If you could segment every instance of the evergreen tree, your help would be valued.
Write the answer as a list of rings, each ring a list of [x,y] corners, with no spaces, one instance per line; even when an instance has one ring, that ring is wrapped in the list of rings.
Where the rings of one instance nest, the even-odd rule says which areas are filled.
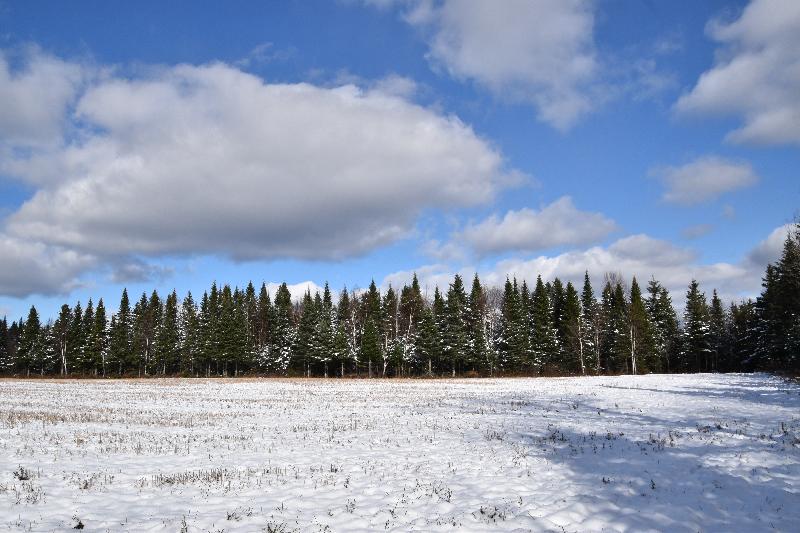
[[[110,336],[109,357],[110,361],[118,367],[118,373],[121,374],[131,368],[133,363],[132,338],[132,317],[127,290],[123,289],[118,312],[112,318],[112,323],[110,329]]]
[[[705,294],[699,291],[699,283],[693,279],[686,294],[686,308],[684,314],[684,330],[682,352],[683,361],[690,371],[695,372],[708,371],[711,352],[711,332],[710,319]]]
[[[66,353],[66,358],[62,360],[62,364],[60,370],[64,375],[68,374],[69,370],[72,366],[80,363],[83,358],[84,326],[83,323],[83,310],[80,302],[77,302],[71,314],[71,321],[68,328],[68,337]],[[84,369],[79,366],[82,371]]]
[[[155,351],[161,374],[173,373],[179,371],[181,359],[177,293],[173,290],[167,297],[165,302],[163,318],[157,333]]]
[[[466,361],[474,367],[486,367],[491,375],[493,374],[496,363],[492,357],[493,353],[487,347],[487,328],[486,311],[487,305],[486,296],[477,274],[474,276],[468,302],[467,315],[468,343],[468,352]]]
[[[439,329],[436,325],[436,319],[431,308],[426,307],[422,309],[422,316],[420,320],[419,343],[418,347],[420,359],[427,363],[425,369],[426,373],[429,375],[433,374],[434,362],[441,358],[441,346],[439,333]]]
[[[41,335],[41,326],[39,316],[35,306],[31,306],[28,316],[21,328],[16,364],[18,370],[28,376],[30,375],[31,371],[36,369],[37,364],[41,361],[43,353],[43,345]]]
[[[7,318],[4,316],[0,322],[0,375],[8,372],[12,364],[11,358],[9,352],[9,348],[10,340],[9,336]]]
[[[72,341],[70,333],[72,322],[72,310],[68,304],[62,304],[58,317],[53,325],[52,332],[53,337],[56,344],[56,349],[60,362],[60,374],[64,376],[67,372],[68,348]]]
[[[710,370],[715,372],[720,370],[721,366],[728,357],[729,328],[727,318],[721,301],[715,288],[712,293],[711,305],[709,309],[710,342],[711,354]]]
[[[99,370],[102,376],[106,376],[106,361],[108,353],[108,328],[106,310],[102,297],[98,302],[94,317],[94,321],[92,327],[91,343],[87,347],[92,364],[95,369]]]
[[[631,284],[629,310],[628,315],[630,356],[631,374],[650,372],[653,352],[653,338],[651,324],[638,282],[634,276]]]
[[[294,343],[296,334],[293,319],[291,296],[286,283],[282,283],[276,293],[274,307],[275,314],[274,321],[274,326],[271,331],[272,335],[272,345],[269,359],[264,364],[268,373],[284,373],[288,367],[292,355],[291,350]]]
[[[572,283],[568,282],[565,290],[560,329],[560,336],[562,340],[563,367],[566,372],[586,375],[586,364],[584,352],[584,343],[585,339],[581,309],[580,298]]]
[[[552,283],[549,293],[551,312],[551,320],[555,336],[555,344],[554,351],[551,357],[550,363],[554,370],[559,373],[563,373],[569,365],[566,359],[566,348],[568,332],[564,317],[564,309],[566,305],[566,292],[563,284],[559,278],[555,278]]]
[[[190,291],[182,301],[179,323],[180,371],[195,374],[195,365],[197,357],[200,352],[200,326],[197,307]]]
[[[462,365],[464,355],[468,352],[467,317],[467,298],[462,280],[459,275],[455,275],[453,283],[450,284],[445,305],[445,330],[443,356],[449,360],[452,378],[456,376],[457,369]]]
[[[590,352],[593,362],[594,360],[595,373],[599,374],[601,367],[601,344],[603,323],[602,314],[595,298],[588,271],[585,271],[584,283],[581,295],[581,327],[582,339],[580,346],[584,354],[585,359]]]
[[[541,276],[538,276],[531,302],[531,313],[532,329],[530,338],[531,352],[531,358],[526,362],[529,369],[541,369],[543,365],[555,362],[554,358],[557,352],[557,346],[556,331],[553,325],[551,306],[548,291],[542,281]]]

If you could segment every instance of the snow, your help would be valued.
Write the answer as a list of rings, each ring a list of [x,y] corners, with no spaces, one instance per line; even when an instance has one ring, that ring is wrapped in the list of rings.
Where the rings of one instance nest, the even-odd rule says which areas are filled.
[[[704,374],[573,378],[442,380],[264,380],[0,381],[0,530],[60,531],[82,523],[87,531],[245,531],[480,531],[484,530],[553,531],[799,531],[800,524],[800,386],[768,375],[720,375]]]

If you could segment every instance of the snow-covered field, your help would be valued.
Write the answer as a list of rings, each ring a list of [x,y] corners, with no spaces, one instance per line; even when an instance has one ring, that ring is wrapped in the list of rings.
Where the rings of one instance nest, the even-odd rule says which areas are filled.
[[[444,530],[597,531],[601,530],[724,531],[800,531],[800,387],[766,375],[679,375],[673,376],[428,381],[274,380],[20,381],[0,381],[0,530],[59,531],[82,523],[87,531],[431,531]]]

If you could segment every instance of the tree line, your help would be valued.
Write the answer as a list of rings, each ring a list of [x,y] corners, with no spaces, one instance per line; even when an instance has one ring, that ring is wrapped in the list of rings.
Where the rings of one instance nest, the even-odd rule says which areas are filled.
[[[252,283],[243,289],[212,285],[197,302],[190,292],[181,300],[174,290],[163,299],[155,290],[132,304],[125,289],[116,312],[109,317],[102,299],[72,306],[64,304],[56,318],[43,323],[34,305],[25,320],[0,321],[0,372],[9,375],[147,376],[152,375],[222,376],[259,375],[331,376],[584,375],[665,372],[715,372],[764,370],[796,372],[800,369],[800,223],[786,237],[780,261],[767,266],[759,298],[724,305],[714,289],[709,300],[695,279],[687,286],[685,310],[679,318],[667,288],[652,278],[643,290],[635,277],[629,283],[619,275],[607,274],[597,294],[587,271],[581,287],[555,279],[545,283],[539,275],[533,287],[509,277],[503,287],[484,287],[476,273],[469,289],[458,274],[443,294],[437,287],[430,298],[423,294],[416,276],[398,291],[391,286],[382,294],[373,281],[366,291],[341,291],[335,301],[327,282],[322,292],[307,292],[295,303],[285,282],[272,297],[263,283],[258,292]]]

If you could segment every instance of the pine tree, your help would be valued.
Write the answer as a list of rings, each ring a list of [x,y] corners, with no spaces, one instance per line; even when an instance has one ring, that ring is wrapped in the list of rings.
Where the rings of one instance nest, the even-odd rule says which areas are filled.
[[[68,338],[66,353],[66,357],[62,362],[60,370],[65,376],[73,365],[79,364],[83,357],[83,338],[84,334],[83,317],[83,310],[80,302],[77,302],[71,314],[71,321],[69,325],[67,334]]]
[[[467,317],[468,343],[469,350],[466,361],[473,366],[486,367],[491,376],[494,372],[496,361],[492,358],[493,353],[487,347],[487,326],[486,313],[487,305],[486,296],[476,272],[474,276],[468,303]]]
[[[123,289],[118,312],[112,318],[112,323],[110,329],[110,338],[109,355],[110,361],[118,367],[118,373],[121,374],[131,368],[133,364],[132,337],[132,318],[127,290]]]
[[[174,289],[167,297],[165,302],[163,318],[156,337],[155,344],[156,342],[155,351],[160,368],[161,374],[173,373],[179,370],[181,357],[180,348],[180,343],[177,293]]]
[[[269,360],[264,362],[268,373],[283,373],[287,370],[292,355],[291,350],[295,341],[296,331],[294,326],[291,296],[286,283],[282,283],[276,293],[274,305],[274,326],[272,330],[272,345]]]
[[[601,345],[603,321],[601,312],[595,297],[588,272],[586,270],[584,279],[584,283],[581,295],[581,327],[582,337],[581,348],[585,359],[590,352],[594,363],[595,373],[599,374],[601,369]]]
[[[554,358],[557,352],[557,346],[556,331],[552,322],[552,311],[548,291],[542,281],[541,276],[538,276],[531,302],[531,317],[532,327],[530,339],[531,351],[531,359],[527,362],[527,366],[532,369],[541,369],[543,365],[555,362]]]
[[[106,361],[108,353],[108,328],[106,310],[102,297],[98,302],[94,317],[92,328],[91,344],[89,344],[88,348],[93,367],[99,370],[102,376],[106,376]]]
[[[690,371],[699,372],[709,370],[709,360],[711,353],[711,331],[709,315],[705,294],[699,291],[699,283],[693,279],[686,294],[686,308],[684,314],[684,328],[682,358]]]
[[[59,314],[53,326],[52,335],[57,346],[56,350],[60,361],[60,373],[64,376],[67,372],[68,348],[71,342],[70,329],[72,322],[72,310],[68,304],[62,304]]]
[[[41,326],[39,316],[35,306],[31,306],[28,316],[21,328],[16,364],[19,371],[23,372],[26,376],[30,375],[31,370],[35,370],[37,364],[42,358],[43,347],[41,336]]]
[[[467,317],[467,299],[462,279],[459,275],[455,275],[454,280],[449,287],[445,304],[445,330],[443,352],[444,357],[449,360],[451,374],[454,378],[463,361],[463,357],[468,352]]]
[[[180,370],[194,375],[197,357],[200,352],[200,336],[198,311],[191,292],[188,292],[182,302],[179,323]]]
[[[397,337],[399,326],[399,319],[398,308],[399,302],[396,294],[394,290],[390,285],[383,298],[381,306],[381,317],[382,347],[381,351],[382,357],[382,376],[385,377],[387,373],[387,368],[390,363],[400,365],[402,358],[402,351],[397,341]]]
[[[84,374],[96,374],[97,369],[94,358],[92,356],[92,347],[94,343],[94,332],[95,312],[93,302],[91,298],[89,298],[82,320],[81,343],[81,358],[79,362],[79,367]]]
[[[710,370],[715,372],[720,370],[720,367],[724,365],[724,361],[728,358],[729,343],[728,332],[728,323],[724,308],[715,288],[712,293],[711,305],[709,309],[709,316],[711,359]]]
[[[566,305],[566,294],[564,286],[559,278],[555,278],[550,288],[549,294],[551,311],[551,321],[554,329],[555,339],[555,345],[553,354],[551,356],[550,364],[555,371],[559,373],[563,373],[569,365],[566,359],[566,346],[568,333],[564,318],[564,309]]]
[[[579,295],[572,283],[568,282],[565,290],[560,334],[562,341],[563,364],[566,371],[572,373],[586,374],[586,364],[584,352],[584,346],[585,336],[583,330],[583,322]]]
[[[651,325],[641,291],[635,276],[631,284],[629,309],[628,314],[630,355],[631,373],[635,374],[650,371],[653,351],[653,338]]]
[[[0,321],[0,375],[8,372],[11,366],[11,358],[9,352],[9,346],[10,342],[7,319],[5,316]]]

